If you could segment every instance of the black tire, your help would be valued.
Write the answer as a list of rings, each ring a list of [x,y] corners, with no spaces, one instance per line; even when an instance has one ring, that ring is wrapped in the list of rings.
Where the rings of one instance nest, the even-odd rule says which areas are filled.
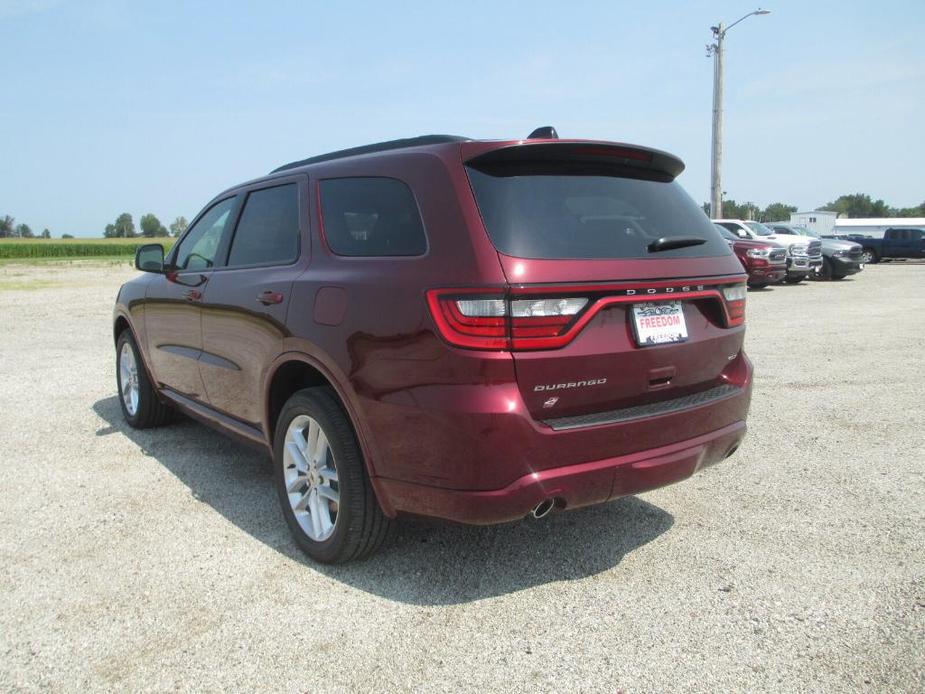
[[[160,400],[148,376],[140,351],[130,330],[126,329],[119,335],[116,346],[116,374],[119,403],[125,420],[132,428],[141,429],[163,426],[171,420],[172,410]],[[133,356],[136,370],[138,397],[134,413],[132,413],[126,403],[126,399],[123,395],[123,374],[119,364],[124,349],[130,350]]]
[[[831,280],[833,277],[833,269],[832,262],[827,258],[823,258],[823,265],[820,274],[821,278],[825,280]]]
[[[795,277],[788,277],[784,279],[785,283],[790,284],[798,284],[802,282],[805,278],[805,276],[797,276]]]
[[[371,485],[365,462],[352,426],[335,395],[328,388],[309,388],[296,392],[284,405],[276,425],[273,454],[274,477],[283,514],[297,544],[309,557],[321,563],[336,564],[366,558],[377,550],[390,535],[393,523],[382,511]],[[336,469],[338,500],[333,532],[325,539],[318,541],[307,535],[297,519],[286,488],[284,451],[287,432],[292,421],[304,414],[317,422],[327,439]]]
[[[864,247],[862,252],[868,254],[869,254],[869,260],[864,261],[870,264],[875,264],[879,262],[880,258],[876,250],[872,248]]]
[[[755,283],[751,284],[748,284],[748,288],[755,289],[765,289],[768,285],[769,287],[769,283]]]

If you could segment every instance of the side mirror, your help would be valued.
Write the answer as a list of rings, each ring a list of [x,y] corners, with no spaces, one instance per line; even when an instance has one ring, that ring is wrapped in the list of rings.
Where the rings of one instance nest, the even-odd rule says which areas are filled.
[[[146,272],[164,273],[164,258],[165,254],[164,247],[160,244],[146,244],[137,248],[135,258],[135,265],[136,269]]]

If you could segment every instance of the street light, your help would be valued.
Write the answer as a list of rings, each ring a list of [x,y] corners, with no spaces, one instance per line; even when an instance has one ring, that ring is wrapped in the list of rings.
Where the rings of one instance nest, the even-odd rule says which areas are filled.
[[[715,42],[707,45],[707,57],[713,56],[714,60],[714,83],[713,106],[711,171],[711,189],[710,212],[713,219],[722,218],[722,188],[721,177],[723,116],[722,112],[723,98],[723,64],[724,48],[723,44],[726,33],[735,25],[754,15],[767,15],[771,12],[760,8],[747,14],[731,24],[727,27],[722,22],[711,28]]]

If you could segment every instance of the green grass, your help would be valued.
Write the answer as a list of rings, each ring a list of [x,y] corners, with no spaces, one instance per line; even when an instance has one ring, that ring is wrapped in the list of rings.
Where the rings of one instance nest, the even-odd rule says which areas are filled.
[[[56,265],[60,266],[115,265],[122,265],[133,266],[134,256],[120,255],[118,256],[79,256],[32,258],[28,257],[22,258],[0,258],[0,268],[19,265],[36,266]]]
[[[78,259],[95,259],[130,258],[134,256],[136,248],[147,243],[160,243],[169,251],[176,239],[168,238],[147,239],[143,238],[99,239],[31,239],[7,238],[0,239],[0,260],[28,260],[51,259],[61,260]]]

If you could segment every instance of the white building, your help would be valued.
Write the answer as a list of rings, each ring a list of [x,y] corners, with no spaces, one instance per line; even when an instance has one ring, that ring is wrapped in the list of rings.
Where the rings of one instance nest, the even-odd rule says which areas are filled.
[[[882,239],[884,231],[890,228],[916,228],[925,230],[925,218],[919,217],[897,218],[845,218],[837,219],[832,233],[841,235],[848,234],[859,234]]]
[[[807,228],[821,235],[830,235],[834,233],[833,230],[836,225],[837,213],[833,211],[815,210],[815,211],[791,213],[790,224]]]

